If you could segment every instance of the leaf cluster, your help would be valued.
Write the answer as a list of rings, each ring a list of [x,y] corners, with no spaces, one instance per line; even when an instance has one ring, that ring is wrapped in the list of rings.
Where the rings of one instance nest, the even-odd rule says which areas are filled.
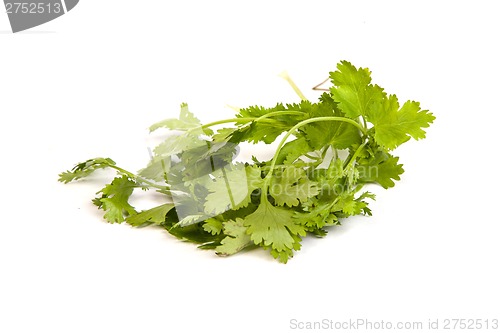
[[[302,239],[309,234],[321,237],[326,235],[328,227],[336,225],[349,216],[370,215],[369,200],[375,199],[373,194],[363,190],[365,184],[374,183],[387,189],[394,186],[404,171],[393,150],[412,138],[416,140],[425,138],[425,130],[436,119],[428,110],[421,110],[419,102],[407,101],[401,104],[395,95],[390,95],[372,81],[369,69],[356,67],[343,60],[330,75],[331,88],[315,102],[305,100],[292,104],[277,103],[274,107],[252,106],[238,110],[235,118],[203,124],[190,112],[186,104],[182,104],[178,119],[166,119],[151,126],[150,131],[165,128],[176,131],[177,135],[169,135],[154,151],[154,156],[146,167],[134,174],[119,167],[110,158],[97,158],[78,164],[71,170],[61,173],[59,180],[66,183],[86,177],[98,169],[111,168],[117,172],[116,178],[97,193],[94,204],[104,211],[104,219],[111,223],[127,223],[135,227],[151,225],[161,226],[178,238],[199,244],[200,248],[213,249],[220,256],[232,255],[246,248],[262,247],[284,264],[300,249]],[[279,143],[273,158],[267,161],[254,160],[244,163],[234,163],[241,142],[270,144],[277,139]],[[134,190],[139,189],[156,191],[165,197],[165,204],[138,212],[129,202]],[[213,131],[212,126],[231,124]]]

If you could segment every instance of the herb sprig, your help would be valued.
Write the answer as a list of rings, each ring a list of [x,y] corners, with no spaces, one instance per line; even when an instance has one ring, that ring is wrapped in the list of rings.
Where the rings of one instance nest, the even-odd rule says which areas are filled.
[[[252,106],[238,110],[235,118],[203,124],[182,103],[179,119],[166,119],[151,126],[151,132],[163,127],[178,132],[170,136],[154,149],[154,156],[148,165],[136,174],[117,166],[110,158],[90,159],[59,175],[59,182],[68,183],[88,176],[98,169],[111,168],[117,172],[117,176],[99,192],[93,203],[105,212],[104,219],[111,223],[127,223],[136,227],[158,225],[180,239],[198,243],[200,248],[213,249],[220,256],[231,255],[249,247],[261,247],[270,251],[272,256],[285,264],[300,248],[302,238],[309,234],[321,237],[326,235],[328,227],[340,224],[343,219],[356,215],[372,215],[367,201],[376,197],[363,189],[365,184],[376,183],[387,189],[393,187],[404,171],[402,165],[392,151],[412,138],[417,140],[425,138],[425,129],[436,119],[431,112],[421,109],[418,102],[407,101],[401,105],[395,95],[389,95],[378,85],[372,83],[369,69],[355,67],[345,60],[337,64],[337,70],[330,73],[331,88],[314,103],[305,99],[298,89],[294,86],[303,101],[293,104],[278,103],[273,107]],[[263,161],[233,162],[241,142],[270,144],[277,140],[278,145],[272,159]],[[160,193],[165,197],[165,204],[138,212],[129,202],[134,191],[139,188]],[[224,124],[233,125],[214,130]]]

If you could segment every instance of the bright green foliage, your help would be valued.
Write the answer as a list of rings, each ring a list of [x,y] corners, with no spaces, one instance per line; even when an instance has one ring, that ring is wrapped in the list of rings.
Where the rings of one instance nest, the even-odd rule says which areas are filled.
[[[349,148],[354,144],[361,142],[361,135],[358,129],[352,125],[344,122],[317,122],[305,125],[302,129],[309,144],[314,149],[320,149],[328,145],[332,145],[336,149],[345,149]],[[320,99],[319,103],[312,104],[308,102],[302,102],[301,105],[303,106],[308,103],[309,105],[307,112],[310,118],[319,117],[330,117],[334,116],[341,117],[345,117],[345,113],[339,109],[336,102],[331,97],[331,96],[325,93]]]
[[[123,176],[115,178],[111,183],[107,185],[97,194],[102,193],[102,197],[94,199],[94,203],[106,212],[104,218],[111,223],[120,223],[124,221],[126,216],[137,214],[134,208],[130,205],[128,201],[135,187],[137,187],[136,182],[132,180],[124,174]]]
[[[396,95],[387,96],[381,87],[371,84],[370,70],[363,68],[357,69],[348,62],[344,61],[337,66],[338,70],[330,74],[334,86],[330,89],[333,98],[347,117],[355,119],[361,116],[367,121],[373,124],[375,142],[390,150],[395,148],[412,137],[417,140],[425,138],[425,132],[423,128],[429,127],[435,118],[428,110],[421,110],[418,102],[408,101],[400,108]]]
[[[386,188],[394,187],[404,171],[393,150],[412,138],[416,140],[425,138],[425,130],[436,119],[429,111],[421,109],[418,102],[410,101],[400,104],[395,95],[389,95],[379,86],[372,83],[371,72],[365,68],[358,68],[343,60],[330,75],[332,87],[315,102],[304,100],[294,104],[278,103],[271,107],[255,106],[239,109],[234,118],[203,125],[188,109],[187,104],[182,104],[179,119],[166,119],[151,126],[150,131],[165,128],[176,131],[174,135],[170,135],[156,148],[149,164],[137,173],[126,171],[107,158],[90,159],[59,175],[60,182],[68,183],[88,176],[98,169],[111,168],[119,174],[100,191],[94,203],[105,211],[104,218],[111,223],[126,222],[135,228],[154,224],[160,226],[179,239],[196,243],[203,249],[214,249],[219,256],[232,255],[246,248],[263,247],[274,257],[285,264],[301,247],[301,240],[309,234],[321,237],[325,236],[329,228],[338,225],[349,216],[370,215],[369,200],[375,200],[373,193],[362,191],[366,183],[374,183]],[[255,158],[245,163],[233,163],[239,143],[245,142],[270,144],[279,139],[275,154],[270,161],[259,161]],[[129,203],[135,188],[154,191],[165,198],[164,203],[139,212]],[[219,128],[215,134],[210,127],[233,122],[233,127]]]
[[[248,227],[247,232],[250,236],[251,240],[257,245],[261,245],[267,247],[271,247],[276,254],[283,252],[288,253],[287,257],[291,256],[293,249],[297,249],[300,239],[298,236],[305,236],[306,233],[303,227],[293,221],[293,217],[294,211],[286,208],[273,206],[267,200],[263,200],[260,204],[256,211],[244,218],[244,226]],[[283,262],[283,258],[280,255],[280,258]]]
[[[126,218],[126,222],[131,225],[137,227],[146,226],[152,224],[160,225],[165,222],[166,215],[170,210],[174,208],[174,205],[170,203],[167,203],[141,212],[137,214],[130,216]]]
[[[59,181],[64,183],[68,183],[75,180],[86,177],[95,171],[99,169],[110,167],[115,165],[114,161],[108,158],[94,158],[96,159],[91,159],[84,162],[78,164],[70,171],[62,172],[59,176]]]
[[[319,192],[317,188],[317,184],[308,178],[304,169],[290,165],[281,170],[277,171],[275,176],[271,180],[269,190],[270,195],[274,198],[277,205],[281,207],[285,205],[289,207],[298,206],[301,202],[305,202],[310,197],[316,196]]]
[[[230,220],[223,223],[224,234],[227,235],[221,242],[221,245],[216,247],[216,253],[221,256],[225,256],[229,255],[234,254],[251,245],[252,243],[250,237],[247,232],[247,228],[244,224],[244,220],[239,218],[234,221]]]
[[[309,145],[306,139],[303,136],[288,142],[284,145],[277,156],[277,164],[290,164],[306,153],[312,152],[313,150]]]
[[[400,108],[396,95],[392,95],[387,98],[384,98],[378,103],[373,104],[368,113],[366,118],[374,125],[375,134],[374,138],[378,144],[389,149],[393,149],[407,141],[412,137],[417,140],[425,138],[425,132],[423,128],[429,127],[435,118],[428,110],[421,110],[418,102],[408,101]]]
[[[358,167],[360,174],[360,182],[373,182],[379,184],[386,189],[395,186],[394,180],[400,180],[400,175],[404,172],[402,164],[398,164],[399,158],[391,155],[383,151],[378,151],[375,156],[368,159],[364,159],[360,160],[360,164]]]
[[[222,232],[223,228],[223,222],[220,220],[216,218],[210,218],[204,221],[206,222],[203,225],[203,229],[207,232],[213,235],[218,235]]]
[[[382,88],[376,85],[371,84],[370,70],[363,68],[356,68],[348,62],[343,61],[337,66],[338,71],[330,73],[330,77],[334,85],[331,89],[333,99],[338,102],[341,109],[349,118],[355,118],[361,115],[365,117],[372,104],[376,103],[382,99],[385,95]]]

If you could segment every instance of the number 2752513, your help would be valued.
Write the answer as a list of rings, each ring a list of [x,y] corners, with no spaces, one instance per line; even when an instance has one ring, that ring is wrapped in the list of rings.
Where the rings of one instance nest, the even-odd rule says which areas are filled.
[[[7,2],[6,5],[6,10],[7,14],[16,14],[20,13],[25,14],[44,14],[44,13],[48,14],[52,13],[57,14],[61,13],[63,9],[60,3],[42,3],[44,2],[36,3]]]

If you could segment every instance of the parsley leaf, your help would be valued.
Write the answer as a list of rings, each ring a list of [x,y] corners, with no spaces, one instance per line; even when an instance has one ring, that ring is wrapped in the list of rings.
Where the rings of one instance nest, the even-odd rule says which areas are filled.
[[[208,218],[203,225],[203,229],[207,232],[213,235],[218,235],[222,232],[223,226],[223,222],[216,218]]]
[[[224,234],[228,236],[221,241],[221,245],[216,247],[216,254],[221,256],[225,256],[229,255],[234,254],[251,245],[252,243],[250,237],[247,233],[247,228],[244,224],[244,220],[239,218],[234,221],[230,220],[224,223],[223,226]]]
[[[315,182],[309,180],[304,169],[295,167],[294,165],[286,167],[275,175],[271,180],[270,189],[270,195],[274,198],[277,205],[282,206],[286,205],[289,207],[298,206],[300,202],[304,202],[310,197],[316,196],[319,192],[317,185]]]
[[[292,236],[305,236],[306,233],[302,226],[296,224],[293,218],[293,211],[282,207],[275,207],[265,199],[259,206],[256,211],[244,218],[244,226],[248,227],[247,233],[249,234],[252,241],[257,245],[269,246],[278,253],[285,251],[288,253],[296,247],[297,238]]]
[[[335,149],[344,149],[349,148],[354,144],[359,144],[361,141],[361,135],[358,129],[352,125],[344,122],[316,122],[304,126],[302,130],[311,147],[315,149],[320,149],[328,145],[332,145]],[[302,106],[307,105],[307,112],[310,118],[319,117],[330,117],[334,116],[341,117],[345,115],[337,106],[333,99],[326,93],[321,98],[321,102],[313,104],[306,102],[301,103]]]
[[[371,105],[369,112],[367,114],[367,118],[374,126],[375,133],[374,138],[378,144],[391,150],[407,141],[412,137],[417,140],[425,138],[425,132],[423,128],[428,128],[435,118],[429,111],[420,109],[420,103],[408,100],[400,109],[396,95],[391,95],[387,98],[384,98],[378,102]]]
[[[360,161],[358,168],[360,176],[359,181],[369,183],[377,183],[386,189],[395,186],[394,180],[400,180],[400,175],[404,172],[402,164],[398,164],[399,158],[382,151],[378,151],[372,158]]]
[[[59,176],[59,181],[64,183],[68,183],[88,176],[98,169],[103,169],[111,166],[115,166],[116,164],[114,161],[108,158],[94,158],[78,164],[73,168],[69,171],[62,172]]]
[[[330,89],[333,99],[338,102],[341,109],[349,118],[355,118],[361,115],[365,115],[372,104],[385,96],[383,89],[376,85],[371,85],[371,72],[366,68],[356,68],[347,61],[343,61],[337,65],[338,70],[329,74],[332,81],[333,85]]]
[[[134,208],[130,205],[128,201],[137,184],[127,176],[123,175],[123,176],[115,178],[111,183],[107,185],[97,194],[102,193],[102,197],[94,199],[94,203],[100,208],[106,211],[104,218],[111,223],[120,223],[125,221],[125,216],[129,215],[133,215],[137,213]]]
[[[174,208],[174,204],[168,203],[149,209],[150,210],[145,210],[137,214],[126,217],[126,222],[131,225],[137,227],[148,226],[146,225],[155,224],[159,225],[164,223],[167,213]]]

